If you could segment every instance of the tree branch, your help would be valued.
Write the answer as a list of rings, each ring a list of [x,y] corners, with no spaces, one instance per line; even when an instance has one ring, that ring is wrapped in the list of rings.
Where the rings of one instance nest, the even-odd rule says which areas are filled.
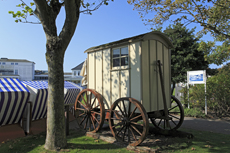
[[[59,38],[63,48],[64,48],[63,50],[65,51],[75,31],[78,21],[80,14],[80,4],[81,0],[65,0],[64,3],[65,3],[65,7],[66,17],[64,25],[61,32],[60,33]]]
[[[50,5],[49,7],[46,0],[34,0],[36,7],[35,11],[34,12],[36,16],[37,14],[37,16],[41,22],[43,26],[44,31],[46,35],[47,41],[50,36],[57,36],[57,33],[55,21],[56,17],[52,10],[51,11]]]
[[[105,2],[101,1],[94,9],[87,9],[79,12],[81,13],[85,13],[86,11],[86,14],[89,14],[94,11],[100,8],[100,6]]]

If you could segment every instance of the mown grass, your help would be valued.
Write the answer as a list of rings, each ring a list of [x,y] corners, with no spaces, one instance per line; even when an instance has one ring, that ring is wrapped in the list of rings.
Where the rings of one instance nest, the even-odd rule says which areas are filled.
[[[77,153],[75,152],[90,153],[109,153],[107,152],[116,153],[127,153],[131,152],[125,149],[127,148],[120,147],[116,145],[108,143],[104,141],[85,136],[83,133],[75,132],[77,131],[71,129],[70,134],[67,138],[67,146],[66,148],[59,151],[60,152]],[[41,133],[41,134],[33,136],[30,136],[13,140],[0,144],[0,153],[51,153],[54,151],[48,151],[44,149],[45,137],[45,133]]]
[[[181,138],[163,137],[160,142],[157,138],[155,143],[150,147],[156,150],[156,152],[160,152],[164,153],[173,152],[177,153],[182,152],[190,152],[203,153],[207,152],[218,153],[229,153],[230,149],[230,143],[229,141],[230,135],[219,134],[215,133],[185,129],[181,129],[179,130],[194,134],[194,139]],[[70,134],[67,138],[67,148],[61,150],[58,152],[68,152],[73,153],[77,152],[92,153],[90,152],[97,153],[119,153],[132,152],[125,149],[127,148],[105,142],[101,140],[90,138],[92,137],[87,137],[82,133],[77,132],[71,129]],[[45,137],[45,133],[43,133],[34,136],[30,136],[9,141],[0,144],[0,153],[24,153],[26,152],[31,153],[52,153],[52,151],[48,151],[44,149]]]
[[[191,133],[194,135],[194,139],[180,138],[167,138],[162,141],[157,142],[152,148],[157,150],[155,151],[164,153],[173,152],[178,153],[185,152],[208,153],[212,152],[213,153],[229,153],[230,151],[230,140],[229,142],[230,135],[228,135],[213,133],[204,131],[200,131],[188,129],[180,129],[180,131]]]

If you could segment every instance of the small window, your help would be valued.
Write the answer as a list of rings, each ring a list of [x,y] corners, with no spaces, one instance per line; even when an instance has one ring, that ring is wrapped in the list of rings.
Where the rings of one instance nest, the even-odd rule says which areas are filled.
[[[76,76],[76,71],[74,71],[74,76]]]
[[[19,70],[15,69],[15,75],[18,75],[18,71]]]
[[[11,65],[14,65],[14,63],[11,63]]]
[[[15,63],[15,65],[18,65],[18,63]]]
[[[1,66],[1,61],[0,64]]]
[[[127,66],[129,62],[127,61],[129,61],[128,54],[128,47],[121,47],[123,48],[118,48],[114,49],[112,53],[113,67],[126,66]]]
[[[2,65],[5,65],[5,62],[3,62]]]
[[[78,71],[78,76],[80,76],[80,71]]]

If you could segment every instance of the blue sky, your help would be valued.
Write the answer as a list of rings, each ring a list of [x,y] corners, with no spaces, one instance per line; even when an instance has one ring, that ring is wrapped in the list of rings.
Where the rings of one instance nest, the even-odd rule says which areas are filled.
[[[126,0],[116,0],[112,2],[107,6],[102,6],[96,11],[91,15],[81,14],[75,33],[66,51],[64,59],[64,72],[71,72],[71,69],[78,65],[86,59],[86,54],[83,52],[87,49],[91,47],[133,36],[148,32],[150,32],[150,26],[145,26],[139,17],[138,12],[133,10],[133,6],[129,5]],[[35,70],[48,70],[45,58],[45,54],[46,50],[45,46],[46,40],[42,25],[38,24],[33,24],[15,23],[14,20],[10,14],[8,14],[8,11],[17,11],[16,5],[21,2],[18,0],[0,0],[0,16],[1,20],[0,29],[0,58],[4,57],[12,59],[26,59],[35,62]],[[64,22],[64,16],[65,18],[64,10],[61,10],[60,16],[58,17],[57,22],[58,31],[60,31]],[[208,36],[203,38],[208,40]],[[30,2],[29,0],[25,0],[25,2]],[[31,20],[35,20],[32,17]],[[217,67],[212,65],[211,67]],[[193,25],[189,25],[192,27]]]

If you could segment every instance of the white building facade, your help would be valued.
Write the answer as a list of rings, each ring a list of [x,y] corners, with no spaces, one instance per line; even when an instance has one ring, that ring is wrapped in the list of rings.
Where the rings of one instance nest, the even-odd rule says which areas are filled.
[[[22,81],[30,81],[34,80],[34,77],[35,63],[31,61],[18,59],[14,59],[2,58],[0,60],[0,77],[3,78],[17,78]]]

